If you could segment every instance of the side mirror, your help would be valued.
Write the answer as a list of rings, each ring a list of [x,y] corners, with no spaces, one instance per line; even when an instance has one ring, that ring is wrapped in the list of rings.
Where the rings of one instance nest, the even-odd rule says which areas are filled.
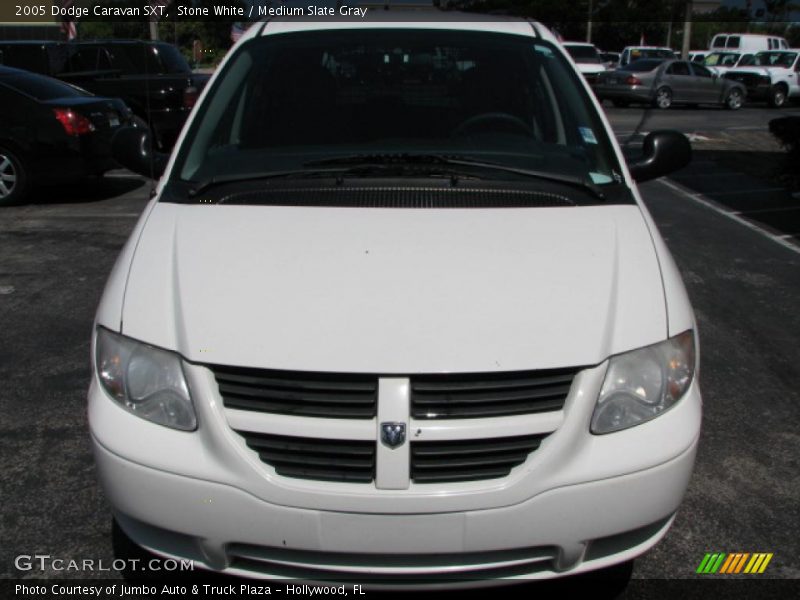
[[[657,178],[675,171],[687,165],[691,160],[692,151],[690,142],[684,134],[673,130],[659,130],[652,132],[645,137],[642,149],[642,157],[629,162],[629,169],[633,178],[638,182],[642,182]]]
[[[152,136],[148,128],[126,126],[119,129],[113,137],[111,147],[112,157],[122,166],[136,173],[152,179],[158,179],[163,173],[166,167],[169,155],[154,151]]]

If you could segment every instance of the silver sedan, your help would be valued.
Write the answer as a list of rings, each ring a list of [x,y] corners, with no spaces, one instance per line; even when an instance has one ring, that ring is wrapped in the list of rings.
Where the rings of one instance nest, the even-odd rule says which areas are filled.
[[[600,74],[595,87],[595,93],[601,101],[607,99],[611,100],[615,106],[626,106],[631,103],[648,103],[664,110],[677,103],[693,105],[702,104],[712,104],[723,105],[732,110],[737,110],[742,106],[747,93],[743,85],[721,77],[701,65],[680,60],[642,59],[616,70]]]

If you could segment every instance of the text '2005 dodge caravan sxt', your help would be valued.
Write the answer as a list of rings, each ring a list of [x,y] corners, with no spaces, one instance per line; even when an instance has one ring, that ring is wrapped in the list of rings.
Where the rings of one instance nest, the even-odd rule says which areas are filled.
[[[88,416],[100,477],[121,529],[138,544],[160,555],[192,559],[205,568],[241,575],[329,580],[345,577],[393,584],[419,580],[457,585],[579,573],[630,561],[666,535],[692,472],[701,420],[696,324],[679,274],[633,183],[659,176],[689,161],[689,142],[674,131],[653,132],[645,141],[641,157],[626,166],[606,119],[571,60],[548,30],[533,22],[504,20],[403,21],[383,12],[382,20],[342,21],[275,20],[253,26],[231,51],[204,92],[169,161],[148,151],[148,133],[127,128],[114,139],[117,159],[139,172],[164,171],[159,186],[113,269],[96,316]]]

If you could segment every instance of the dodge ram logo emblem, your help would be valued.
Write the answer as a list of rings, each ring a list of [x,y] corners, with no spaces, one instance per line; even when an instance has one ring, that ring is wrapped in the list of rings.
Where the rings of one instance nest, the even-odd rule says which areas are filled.
[[[390,448],[396,448],[400,446],[405,442],[406,434],[406,426],[404,423],[394,422],[381,423],[381,441]]]

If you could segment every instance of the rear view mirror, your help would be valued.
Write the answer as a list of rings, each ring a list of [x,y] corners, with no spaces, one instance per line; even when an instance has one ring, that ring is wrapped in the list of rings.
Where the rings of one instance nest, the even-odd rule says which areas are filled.
[[[691,144],[685,135],[677,131],[671,130],[657,130],[647,135],[644,140],[641,157],[629,162],[629,169],[633,178],[638,182],[642,182],[657,178],[675,171],[687,165],[691,160]]]
[[[169,156],[166,154],[154,151],[152,135],[148,129],[138,127],[126,126],[118,130],[112,139],[112,157],[122,166],[136,173],[152,179],[158,179],[164,172]]]

